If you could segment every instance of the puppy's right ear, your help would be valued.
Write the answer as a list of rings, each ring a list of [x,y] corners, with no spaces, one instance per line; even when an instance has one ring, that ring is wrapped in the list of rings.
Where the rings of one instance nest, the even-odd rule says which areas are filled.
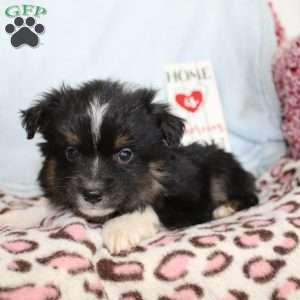
[[[43,116],[44,106],[42,102],[39,102],[30,108],[26,110],[22,110],[20,113],[21,113],[22,125],[25,129],[27,133],[27,137],[28,139],[32,139],[37,131],[42,127],[44,118]]]
[[[52,91],[43,95],[41,100],[38,101],[34,104],[28,109],[20,111],[23,129],[24,127],[26,131],[28,139],[32,139],[36,132],[44,133],[44,132],[51,120],[51,116],[53,116],[53,111],[58,105],[62,96],[62,90],[60,91],[56,90],[52,90]]]

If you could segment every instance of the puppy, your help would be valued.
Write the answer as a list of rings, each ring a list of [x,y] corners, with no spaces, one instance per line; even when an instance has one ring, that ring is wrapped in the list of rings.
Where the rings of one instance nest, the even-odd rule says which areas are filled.
[[[171,114],[167,105],[153,103],[155,91],[143,88],[129,89],[123,83],[108,81],[90,81],[77,88],[63,86],[47,93],[29,109],[22,112],[22,123],[27,132],[28,139],[33,138],[36,132],[41,133],[45,141],[39,145],[45,160],[39,175],[39,182],[46,196],[55,205],[71,209],[92,221],[104,222],[103,233],[103,242],[110,252],[117,253],[137,245],[141,240],[153,236],[161,225],[170,229],[180,228],[205,222],[229,215],[236,211],[247,208],[257,204],[253,176],[244,170],[232,154],[225,152],[214,145],[192,144],[188,146],[179,145],[184,131],[184,124],[183,120]]]

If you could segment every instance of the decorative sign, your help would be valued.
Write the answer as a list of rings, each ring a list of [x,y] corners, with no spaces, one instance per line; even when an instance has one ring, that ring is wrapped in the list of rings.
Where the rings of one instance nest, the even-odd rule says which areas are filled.
[[[168,99],[171,106],[172,113],[186,120],[186,129],[182,141],[185,146],[193,142],[206,143],[213,143],[230,152],[230,145],[222,108],[212,66],[210,62],[196,62],[198,63],[166,65],[165,69],[167,84]]]

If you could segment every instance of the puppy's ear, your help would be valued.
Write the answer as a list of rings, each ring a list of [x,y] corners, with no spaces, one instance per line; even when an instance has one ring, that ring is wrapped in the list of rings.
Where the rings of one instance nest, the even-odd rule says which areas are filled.
[[[164,104],[152,104],[152,111],[153,113],[156,117],[159,125],[161,129],[165,140],[168,146],[174,147],[179,145],[184,132],[185,127],[184,120],[174,115],[169,112],[169,106]]]
[[[27,138],[32,139],[37,131],[43,134],[48,125],[51,119],[53,112],[58,105],[62,96],[63,87],[62,90],[53,90],[50,92],[43,95],[41,100],[38,101],[29,108],[30,109],[20,111],[22,123],[22,125],[25,129],[27,133]]]
[[[144,102],[150,113],[154,115],[160,128],[161,128],[164,138],[168,146],[179,146],[180,142],[185,129],[184,120],[170,113],[168,104],[153,103],[154,98],[156,94],[156,91],[151,89],[140,89],[140,97]]]

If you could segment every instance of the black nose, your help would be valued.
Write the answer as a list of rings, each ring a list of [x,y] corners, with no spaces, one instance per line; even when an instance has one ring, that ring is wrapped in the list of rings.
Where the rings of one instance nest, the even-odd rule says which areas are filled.
[[[102,199],[102,192],[99,190],[90,190],[86,189],[82,191],[82,193],[86,201],[87,201],[94,204],[95,203],[100,202]]]

